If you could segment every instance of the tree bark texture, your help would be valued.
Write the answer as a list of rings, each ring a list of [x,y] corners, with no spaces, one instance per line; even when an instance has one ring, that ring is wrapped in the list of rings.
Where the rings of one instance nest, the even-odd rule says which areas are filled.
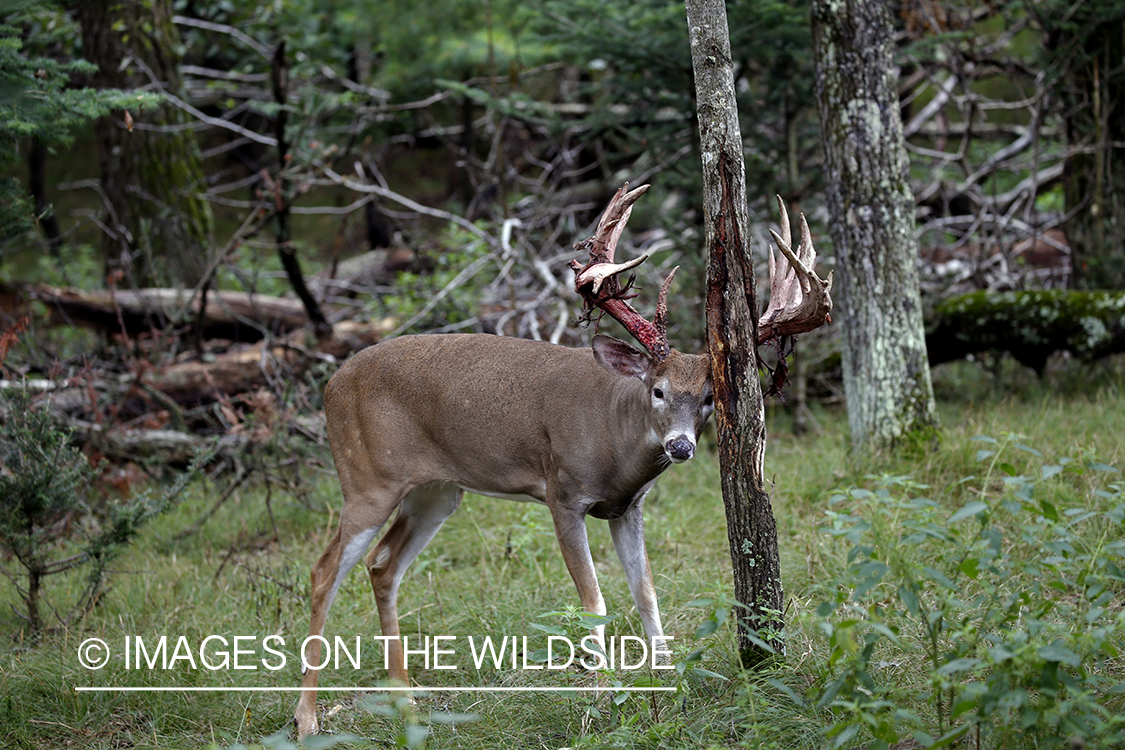
[[[757,341],[757,307],[753,262],[750,254],[744,166],[725,3],[721,0],[687,0],[686,9],[695,80],[701,147],[706,236],[709,255],[707,277],[707,335],[715,397],[722,486],[733,569],[735,598],[748,609],[740,615],[739,651],[744,664],[751,664],[767,656],[748,637],[748,628],[781,652],[783,598],[776,527],[769,494],[765,491],[763,463],[766,443],[763,398],[758,374]]]
[[[204,197],[205,181],[194,133],[185,127],[189,117],[170,103],[144,114],[146,122],[166,129],[147,129],[142,122],[131,128],[123,124],[121,112],[98,120],[95,131],[99,147],[107,232],[103,243],[108,269],[121,268],[126,274],[127,284],[136,288],[166,285],[170,282],[193,286],[200,281],[206,267],[213,226],[211,207]],[[133,88],[158,83],[166,92],[182,98],[182,78],[179,68],[180,38],[173,23],[171,0],[72,0],[71,5],[81,26],[84,57],[99,67],[91,83],[98,88]]]
[[[1064,176],[1067,239],[1072,247],[1073,286],[1085,289],[1125,289],[1125,160],[1122,145],[1125,140],[1125,38],[1121,28],[1125,18],[1125,5],[1111,0],[1061,4],[1044,14],[1048,50],[1062,60],[1055,85],[1064,110],[1067,141],[1075,150],[1066,161]]]
[[[898,101],[892,20],[886,0],[813,0],[812,7],[817,97],[825,155],[829,228],[837,256],[840,321],[844,337],[843,370],[852,444],[863,451],[891,448],[907,436],[931,433],[937,426],[926,348],[917,272],[914,209]]]

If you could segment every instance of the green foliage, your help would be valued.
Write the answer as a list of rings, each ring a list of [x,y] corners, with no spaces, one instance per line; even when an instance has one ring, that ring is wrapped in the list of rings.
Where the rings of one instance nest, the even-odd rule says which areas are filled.
[[[431,731],[429,726],[434,724],[454,727],[480,720],[478,714],[441,711],[432,711],[424,718],[418,716],[411,696],[401,695],[374,694],[362,697],[357,702],[357,708],[378,717],[382,717],[396,729],[392,734],[393,747],[420,750],[426,747]],[[259,743],[249,745],[238,743],[227,746],[226,750],[299,750],[306,748],[313,750],[325,750],[336,747],[388,747],[384,741],[373,742],[363,737],[347,732],[315,735],[306,738],[299,743],[292,741],[288,728],[262,738]],[[415,692],[415,696],[425,699],[427,695],[423,692]]]
[[[395,316],[403,320],[401,327],[406,332],[444,328],[457,329],[459,324],[474,319],[485,296],[485,280],[475,274],[489,261],[489,250],[478,238],[461,229],[449,229],[450,237],[442,242],[446,249],[440,249],[432,255],[433,268],[425,273],[401,272],[396,278],[395,291],[374,301],[377,314]]]
[[[85,565],[89,567],[86,588],[75,607],[81,612],[93,604],[104,583],[108,564],[128,546],[146,522],[169,508],[200,462],[157,498],[143,492],[128,500],[110,502],[99,514],[85,500],[99,472],[71,442],[71,432],[56,425],[49,410],[33,404],[25,392],[15,390],[0,397],[0,549],[14,557],[26,576],[26,587],[7,571],[26,607],[30,635],[37,640],[45,626],[40,612],[45,578]]]
[[[601,138],[618,160],[662,166],[661,184],[689,191],[688,207],[699,205],[699,170],[693,159],[678,159],[684,146],[697,142],[694,86],[684,4],[662,0],[598,2],[594,0],[542,0],[542,20],[533,27],[545,43],[584,72],[583,81],[575,92],[576,99],[593,105],[584,122],[588,138]],[[740,85],[739,98],[743,137],[752,145],[746,153],[747,184],[755,186],[751,202],[796,189],[798,177],[788,168],[804,151],[819,153],[812,86],[812,48],[807,5],[790,0],[756,0],[728,5],[732,52]]]
[[[529,14],[521,3],[505,0],[483,3],[472,0],[444,0],[421,11],[416,4],[402,0],[330,0],[326,3],[308,0],[262,3],[235,0],[191,9],[208,20],[235,26],[269,49],[277,45],[282,28],[289,49],[292,81],[317,77],[325,63],[338,71],[347,71],[358,53],[372,60],[371,78],[360,83],[381,87],[395,97],[407,100],[432,94],[435,77],[447,77],[459,80],[482,75],[506,74],[536,60],[535,47],[523,37]],[[211,35],[189,30],[185,35],[197,55],[223,58],[229,67],[244,72],[255,72],[268,63],[246,46],[227,46]],[[355,103],[366,103],[362,96]]]
[[[136,111],[153,107],[160,101],[160,97],[147,93],[67,88],[71,76],[91,73],[94,67],[82,60],[65,61],[27,52],[19,29],[32,25],[61,35],[67,31],[53,21],[47,3],[41,0],[0,0],[0,169],[19,160],[24,142],[35,140],[51,148],[66,147],[72,143],[74,128],[116,110]],[[30,230],[35,219],[27,194],[15,179],[0,180],[0,245]]]
[[[65,537],[74,515],[84,515],[86,510],[83,498],[95,473],[79,450],[70,445],[69,433],[56,427],[48,410],[32,408],[29,396],[19,391],[0,400],[0,410],[6,413],[0,426],[0,548],[15,558],[26,572],[27,588],[17,586],[27,609],[27,618],[33,640],[39,638],[43,625],[39,607],[43,578],[57,568],[64,570],[71,564],[68,559],[52,566],[52,555]]]
[[[481,718],[477,714],[440,711],[431,711],[426,718],[419,717],[415,709],[413,697],[402,695],[377,694],[362,697],[357,702],[358,708],[384,719],[395,728],[391,740],[395,748],[408,748],[418,750],[426,747],[432,724],[456,726],[477,721]],[[261,743],[249,746],[241,743],[228,746],[227,750],[252,750],[257,747],[266,750],[300,750],[305,747],[314,750],[324,750],[335,747],[386,747],[385,742],[373,743],[360,736],[349,733],[320,734],[305,738],[299,745],[290,740],[288,728],[261,739]],[[415,696],[423,699],[427,697],[424,692],[415,692]]]
[[[936,305],[928,323],[927,346],[931,363],[940,363],[981,351],[1008,351],[1019,361],[1041,372],[1048,357],[1056,351],[1069,351],[1079,358],[1089,361],[1125,351],[1125,293],[1118,291],[1087,291],[1051,289],[1033,291],[975,292],[946,299]]]
[[[1004,674],[1045,717],[1074,696],[1069,686],[1046,698],[1032,681],[1062,652],[1040,651],[1058,639],[1083,661],[1079,670],[1058,661],[1060,679],[1104,678],[1093,699],[1116,715],[1123,706],[1110,686],[1121,681],[1120,630],[1109,629],[1103,665],[1082,640],[1115,617],[1122,586],[1108,582],[1116,600],[1096,605],[1079,585],[1064,593],[1047,584],[1081,576],[1086,588],[1104,575],[1122,530],[1105,516],[1119,503],[1118,476],[1102,464],[1123,465],[1125,450],[1114,427],[1125,419],[1120,376],[1060,399],[1051,380],[1027,400],[990,391],[944,408],[945,440],[929,453],[860,459],[847,453],[847,417],[833,408],[817,410],[820,431],[796,439],[771,415],[766,466],[778,526],[787,599],[785,658],[752,673],[739,670],[718,467],[706,437],[695,460],[667,471],[646,500],[647,545],[677,670],[655,673],[677,692],[623,695],[451,692],[442,687],[592,684],[592,677],[571,671],[545,682],[542,671],[502,668],[427,670],[413,664],[415,680],[434,689],[397,715],[396,697],[384,699],[386,716],[361,709],[353,692],[320,692],[323,734],[306,746],[348,740],[342,747],[395,746],[411,722],[427,728],[427,748],[763,748],[821,750],[837,741],[826,733],[857,727],[847,750],[876,742],[872,731],[892,731],[906,742],[916,730],[935,738],[973,721],[958,746],[975,748],[976,724],[981,726],[981,748],[1051,746],[1047,723],[1024,738],[1004,736],[1004,712],[994,708],[990,726],[974,707],[939,726],[929,628],[906,605],[897,590],[914,580],[923,616],[940,611],[938,667],[965,656],[985,660],[971,671],[935,676],[952,684],[958,701],[977,684],[994,696],[992,647],[1003,645],[1016,653]],[[149,522],[121,556],[95,610],[46,648],[5,651],[8,702],[0,701],[0,732],[13,747],[116,747],[299,746],[290,731],[294,693],[174,692],[175,685],[290,688],[299,684],[296,649],[308,632],[308,572],[339,523],[339,488],[328,472],[316,472],[305,497],[276,482],[265,488],[252,477],[208,517],[229,480],[193,482],[181,503]],[[546,508],[470,495],[408,572],[399,600],[404,634],[528,636],[534,650],[546,641],[531,621],[581,634],[573,584],[557,549]],[[156,635],[181,633],[196,644],[208,635],[283,635],[290,659],[284,671],[125,670],[119,657],[97,673],[75,668],[75,646],[87,637],[101,637],[119,654],[122,634]],[[605,523],[589,522],[590,549],[613,621],[606,635],[643,635]],[[368,576],[357,568],[341,585],[325,634],[368,638],[379,633]],[[386,672],[365,653],[363,670],[327,668],[321,675],[322,687],[378,686]],[[976,607],[987,583],[1029,602],[1020,621]],[[979,531],[991,528],[1004,535],[997,569],[1011,571],[1005,580],[978,561],[976,580],[959,569],[963,560],[980,560],[989,548]],[[74,685],[155,686],[165,693],[73,693]],[[1017,500],[1014,476],[1031,479],[1032,502],[1013,515],[1002,503]],[[903,541],[929,523],[952,540]],[[480,721],[443,725],[433,713],[479,713]],[[952,521],[948,519],[978,499],[991,510]],[[842,672],[849,672],[834,699],[818,709],[820,699]],[[0,589],[0,611],[21,605],[11,586]],[[962,589],[952,593],[920,570],[938,570]],[[1075,552],[1044,552],[1064,530]],[[982,641],[974,655],[966,647],[979,622]],[[872,588],[873,560],[889,568]],[[1084,615],[1099,605],[1107,611],[1091,626]],[[945,717],[956,705],[939,683]],[[1059,521],[1045,520],[1041,500],[1054,507]],[[869,631],[877,640],[866,660],[862,653]],[[1110,744],[1108,734],[1085,742],[1091,748]],[[955,613],[947,600],[955,595],[966,605]],[[1018,633],[1028,633],[1027,646],[1013,647]],[[865,696],[864,670],[877,690]],[[872,528],[846,535],[862,519]],[[196,534],[180,535],[206,515]],[[978,435],[996,435],[998,443],[970,439]],[[616,673],[623,683],[644,675]],[[1064,468],[1044,479],[1044,466]],[[7,633],[20,628],[9,614]],[[876,628],[882,623],[901,645]]]
[[[980,435],[976,458],[984,472],[961,479],[953,492],[964,500],[954,512],[924,495],[929,488],[903,476],[878,477],[874,490],[854,488],[833,493],[825,533],[850,545],[845,573],[825,586],[836,591],[817,607],[811,621],[828,639],[829,654],[824,666],[824,685],[809,693],[809,702],[835,716],[826,733],[833,747],[852,747],[862,731],[874,741],[868,746],[885,748],[909,736],[923,747],[944,747],[967,735],[980,747],[1106,747],[1125,741],[1119,694],[1125,691],[1125,677],[1114,663],[1125,646],[1125,614],[1113,605],[1125,585],[1125,485],[1118,470],[1087,455],[1062,456],[1054,463],[1010,433],[1000,440]]]
[[[0,492],[0,543],[5,551],[21,560],[34,561],[39,549],[50,536],[47,526],[59,520],[74,507],[75,499],[83,493],[92,480],[94,472],[80,451],[71,445],[69,432],[58,428],[46,409],[32,407],[29,396],[20,391],[14,391],[0,402],[5,414],[0,427]]]

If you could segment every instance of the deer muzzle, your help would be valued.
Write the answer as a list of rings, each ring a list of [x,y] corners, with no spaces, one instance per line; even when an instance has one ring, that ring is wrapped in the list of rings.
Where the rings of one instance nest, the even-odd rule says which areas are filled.
[[[693,457],[695,449],[695,442],[686,435],[680,435],[667,441],[664,446],[666,454],[673,462],[678,463],[686,461]]]

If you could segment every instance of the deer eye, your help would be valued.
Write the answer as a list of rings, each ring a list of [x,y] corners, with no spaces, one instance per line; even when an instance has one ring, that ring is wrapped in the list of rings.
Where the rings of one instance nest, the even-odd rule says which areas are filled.
[[[658,399],[664,399],[664,394],[661,388],[654,388],[652,392],[653,396]]]
[[[713,396],[709,394],[705,397],[704,401],[704,405],[708,407],[713,406],[714,401]]]

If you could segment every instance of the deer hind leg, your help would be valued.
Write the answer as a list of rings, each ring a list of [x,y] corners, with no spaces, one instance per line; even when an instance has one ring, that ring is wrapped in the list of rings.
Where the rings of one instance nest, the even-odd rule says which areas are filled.
[[[666,647],[653,579],[645,545],[643,518],[643,497],[637,500],[621,517],[608,521],[615,549],[625,571],[628,585],[652,648],[663,651]]]
[[[431,482],[417,487],[410,491],[400,504],[398,514],[390,529],[366,558],[366,564],[376,600],[387,657],[390,680],[409,683],[400,634],[397,607],[398,590],[405,571],[432,539],[445,521],[459,506],[464,493],[460,487],[444,482]]]
[[[316,690],[319,669],[313,668],[321,663],[321,641],[328,612],[345,577],[363,556],[372,541],[396,507],[397,494],[393,491],[369,491],[362,497],[351,498],[346,494],[339,528],[326,550],[311,571],[311,607],[310,640],[303,654],[301,695],[294,716],[299,739],[317,733],[316,706]]]

